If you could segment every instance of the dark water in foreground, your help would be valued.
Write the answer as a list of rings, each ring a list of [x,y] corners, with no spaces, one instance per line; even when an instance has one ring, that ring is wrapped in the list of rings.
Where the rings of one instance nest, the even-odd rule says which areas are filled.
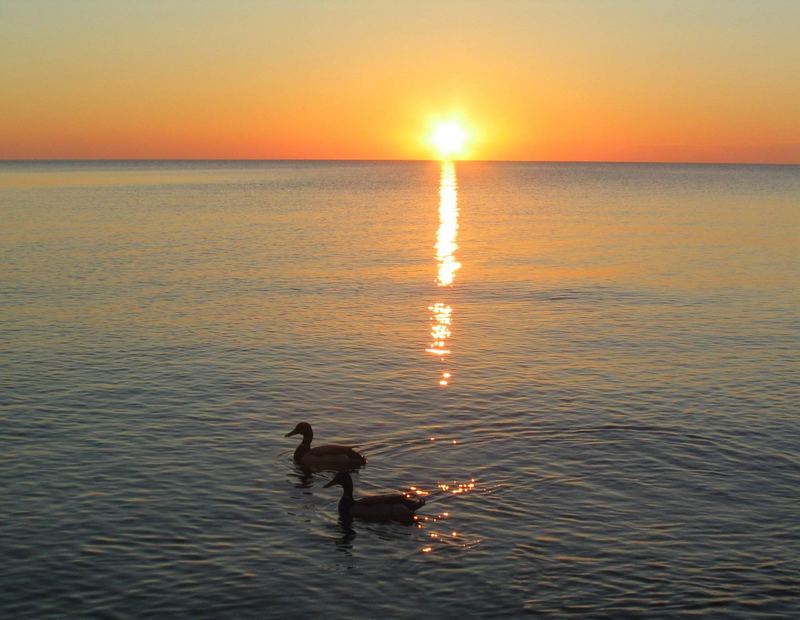
[[[800,167],[605,165],[329,163],[138,163],[0,164],[0,615],[6,618],[88,617],[489,617],[493,616],[790,618],[800,615],[800,380],[798,376]],[[289,460],[296,441],[282,436],[302,419],[314,424],[317,441],[358,443],[371,462],[356,478],[356,494],[414,485],[430,493],[421,527],[357,523],[350,532],[337,521],[338,489],[322,489],[326,473],[305,482]]]

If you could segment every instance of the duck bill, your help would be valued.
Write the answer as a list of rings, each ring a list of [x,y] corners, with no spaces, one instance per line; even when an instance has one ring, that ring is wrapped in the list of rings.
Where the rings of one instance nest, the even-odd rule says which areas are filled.
[[[323,486],[323,488],[327,488],[335,485],[336,483],[335,479],[328,482],[328,483]]]
[[[297,430],[293,430],[293,431],[289,432],[284,436],[286,437],[290,437],[295,435],[299,433]]]

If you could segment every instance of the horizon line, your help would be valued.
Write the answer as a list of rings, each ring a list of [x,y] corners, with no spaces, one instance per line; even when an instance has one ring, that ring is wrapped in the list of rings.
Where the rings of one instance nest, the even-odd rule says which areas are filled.
[[[452,161],[456,163],[520,163],[543,164],[636,164],[683,165],[719,165],[800,166],[800,162],[708,161],[625,160],[535,160],[513,159],[458,159],[446,160],[435,158],[416,159],[364,158],[137,158],[114,157],[110,158],[0,158],[0,163],[44,163],[73,162],[77,163],[102,162],[282,162],[379,163],[426,163],[446,161]]]

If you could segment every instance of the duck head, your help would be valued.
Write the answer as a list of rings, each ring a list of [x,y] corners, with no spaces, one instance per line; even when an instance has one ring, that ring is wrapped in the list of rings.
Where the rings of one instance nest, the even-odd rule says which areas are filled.
[[[332,480],[322,487],[326,488],[337,485],[341,485],[343,489],[343,498],[349,498],[350,502],[352,502],[353,484],[351,475],[345,471],[337,473]]]
[[[313,438],[313,433],[312,428],[310,424],[306,422],[302,422],[297,424],[295,428],[290,432],[285,435],[288,437],[299,434],[303,435],[303,442],[310,444]]]
[[[323,488],[326,488],[337,485],[340,485],[344,487],[348,486],[352,487],[352,480],[351,475],[347,472],[343,471],[337,473],[330,481],[323,486]]]

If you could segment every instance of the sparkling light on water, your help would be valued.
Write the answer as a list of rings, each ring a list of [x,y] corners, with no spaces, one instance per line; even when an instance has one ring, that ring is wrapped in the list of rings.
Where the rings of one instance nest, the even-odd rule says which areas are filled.
[[[439,192],[439,225],[436,238],[436,259],[438,267],[436,281],[437,287],[453,287],[456,272],[461,266],[455,256],[457,248],[458,220],[457,181],[454,163],[446,160],[442,165]],[[431,324],[430,328],[431,344],[425,351],[439,357],[443,363],[451,351],[448,347],[448,341],[452,334],[452,306],[443,301],[437,301],[429,307]],[[438,380],[439,385],[443,387],[448,386],[452,373],[445,369]]]

